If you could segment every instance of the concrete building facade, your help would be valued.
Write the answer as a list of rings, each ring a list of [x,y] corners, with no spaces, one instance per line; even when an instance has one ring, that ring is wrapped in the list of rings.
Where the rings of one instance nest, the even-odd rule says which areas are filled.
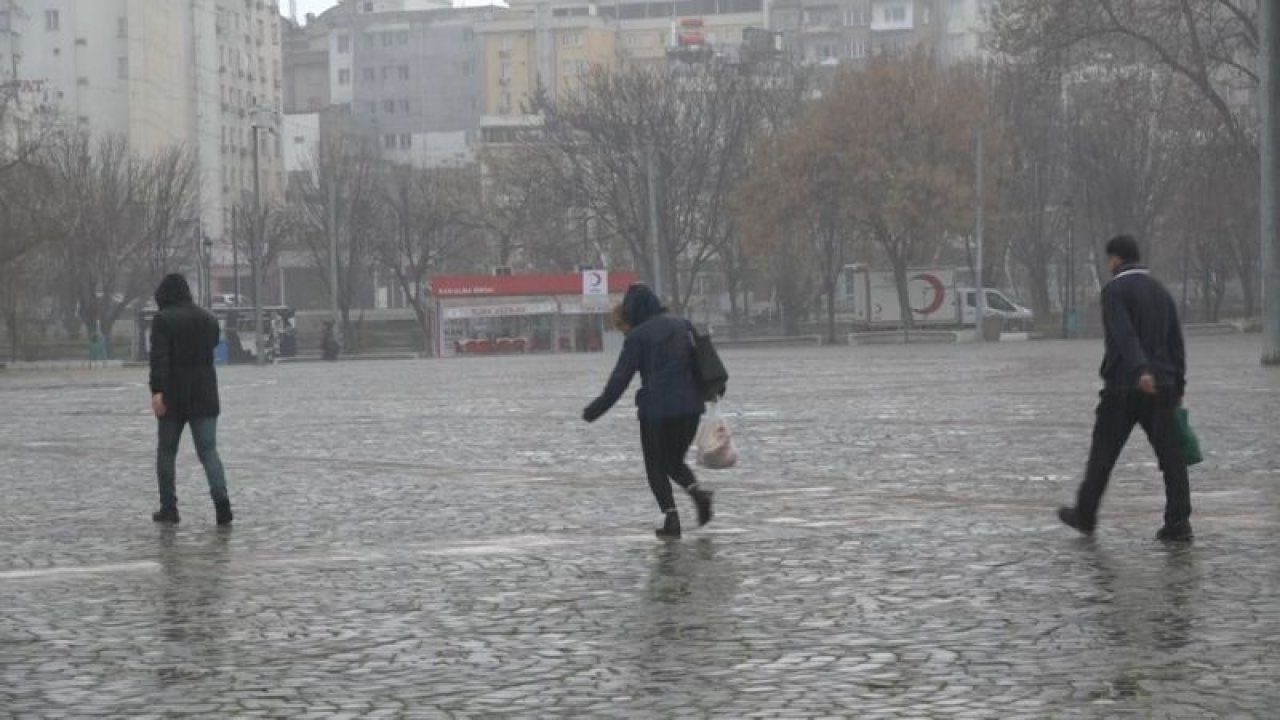
[[[8,27],[7,59],[13,76],[20,82],[40,87],[43,100],[64,122],[98,135],[113,134],[127,138],[131,151],[144,156],[175,145],[189,148],[195,155],[199,177],[200,231],[212,241],[216,264],[230,256],[230,236],[234,215],[253,188],[253,121],[269,126],[282,108],[280,18],[277,3],[260,0],[7,0],[8,16],[0,16],[0,27]],[[278,195],[283,181],[279,134],[261,131],[259,154],[262,189],[267,198]]]

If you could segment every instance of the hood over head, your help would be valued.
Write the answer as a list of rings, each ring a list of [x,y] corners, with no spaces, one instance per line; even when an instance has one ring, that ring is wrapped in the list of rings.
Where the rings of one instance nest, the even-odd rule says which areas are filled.
[[[646,321],[667,311],[658,297],[647,285],[637,283],[630,286],[625,294],[622,304],[622,318],[631,329],[637,327]]]
[[[164,276],[155,293],[154,298],[157,306],[161,309],[174,305],[193,302],[192,292],[186,279],[183,275],[175,273]]]

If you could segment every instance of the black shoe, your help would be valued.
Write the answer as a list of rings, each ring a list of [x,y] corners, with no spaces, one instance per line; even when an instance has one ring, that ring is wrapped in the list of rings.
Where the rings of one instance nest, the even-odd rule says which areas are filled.
[[[714,518],[713,505],[713,492],[694,485],[690,488],[689,493],[695,503],[697,511],[698,523],[700,527],[708,524]]]
[[[666,540],[672,540],[681,539],[682,533],[678,513],[674,511],[666,513],[662,527],[656,530],[656,534],[659,539]]]
[[[233,515],[229,500],[225,501],[215,502],[216,524],[219,526],[225,526],[230,525],[233,521]]]
[[[152,514],[153,523],[177,524],[181,521],[177,509],[163,509]]]
[[[1095,524],[1091,522],[1085,522],[1076,509],[1069,507],[1062,507],[1057,512],[1058,518],[1066,525],[1075,529],[1086,536],[1092,536],[1095,528]]]
[[[1163,542],[1188,542],[1192,541],[1194,536],[1190,525],[1185,523],[1171,527],[1167,526],[1163,527],[1157,532],[1156,539]]]

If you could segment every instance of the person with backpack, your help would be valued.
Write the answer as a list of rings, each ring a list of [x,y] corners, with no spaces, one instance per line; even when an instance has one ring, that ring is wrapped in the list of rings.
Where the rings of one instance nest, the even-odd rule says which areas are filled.
[[[713,493],[700,487],[686,457],[706,408],[704,391],[696,370],[692,327],[688,321],[668,311],[654,292],[642,283],[628,287],[615,321],[626,330],[626,340],[615,367],[602,394],[584,409],[582,415],[586,422],[594,422],[610,410],[622,396],[636,373],[640,373],[642,386],[636,396],[643,456],[649,484],[663,517],[656,535],[661,539],[679,539],[683,533],[671,485],[672,481],[687,491],[696,505],[699,526],[705,525],[713,519]]]

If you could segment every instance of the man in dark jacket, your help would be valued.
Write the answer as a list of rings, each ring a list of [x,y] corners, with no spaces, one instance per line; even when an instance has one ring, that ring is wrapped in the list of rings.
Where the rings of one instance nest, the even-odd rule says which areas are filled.
[[[233,519],[222,464],[216,448],[216,424],[220,409],[213,355],[220,336],[219,324],[210,313],[195,305],[186,279],[181,274],[170,274],[163,279],[154,296],[159,312],[152,321],[150,351],[150,383],[153,411],[158,420],[157,470],[161,507],[153,516],[154,522],[179,523],[175,485],[175,461],[184,425],[190,425],[198,456],[204,468],[213,501],[218,525],[229,525]]]
[[[643,385],[636,396],[646,472],[651,489],[663,514],[663,525],[657,532],[659,538],[672,539],[681,537],[681,528],[670,482],[674,482],[689,492],[697,507],[699,526],[712,520],[712,493],[699,487],[696,478],[685,459],[705,409],[703,394],[695,374],[689,322],[666,311],[657,296],[646,285],[631,285],[624,298],[620,315],[623,325],[629,329],[620,357],[602,394],[582,411],[584,420],[593,423],[616,404],[638,371]]]
[[[1101,291],[1105,334],[1105,356],[1100,370],[1105,384],[1097,412],[1086,476],[1079,490],[1076,507],[1059,509],[1059,518],[1066,524],[1088,535],[1094,531],[1099,506],[1111,472],[1135,425],[1141,425],[1158,457],[1166,488],[1164,523],[1156,538],[1166,541],[1187,541],[1192,538],[1190,493],[1187,466],[1181,452],[1176,415],[1186,387],[1185,347],[1176,304],[1166,289],[1141,265],[1138,245],[1132,237],[1123,235],[1109,241],[1106,251],[1113,277]]]

